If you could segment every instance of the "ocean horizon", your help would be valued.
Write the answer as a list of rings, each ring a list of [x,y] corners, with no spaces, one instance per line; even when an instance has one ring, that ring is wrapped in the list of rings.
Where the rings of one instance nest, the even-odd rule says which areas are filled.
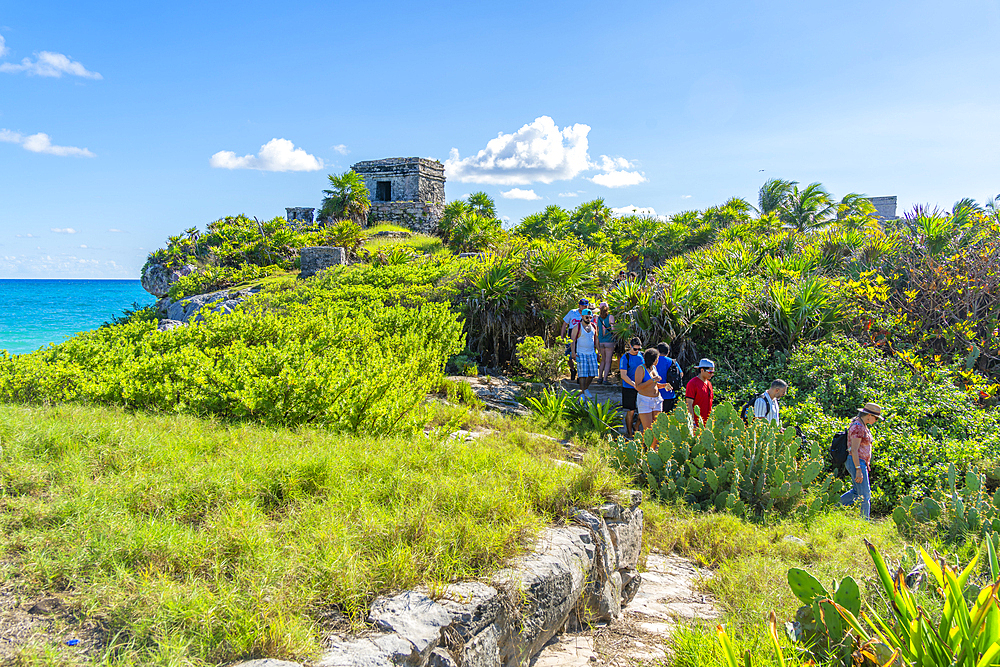
[[[15,355],[30,352],[54,343],[60,343],[78,333],[94,329],[137,305],[143,307],[153,304],[157,299],[143,289],[140,280],[69,279],[13,279],[0,279],[0,349]]]

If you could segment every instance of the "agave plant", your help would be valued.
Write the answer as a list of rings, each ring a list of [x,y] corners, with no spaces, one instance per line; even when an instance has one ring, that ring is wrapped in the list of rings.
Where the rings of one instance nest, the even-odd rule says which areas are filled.
[[[525,305],[523,297],[518,291],[516,281],[516,261],[509,258],[488,254],[478,262],[463,304],[466,314],[467,326],[469,333],[469,347],[493,359],[494,365],[499,365],[503,350],[513,350],[516,339],[523,334],[523,326]]]
[[[553,423],[562,419],[572,403],[572,396],[569,392],[564,392],[554,389],[545,388],[538,397],[528,397],[524,399],[526,404],[531,408],[543,419],[549,423]]]
[[[753,327],[767,326],[787,350],[791,348],[797,341],[824,336],[843,320],[843,314],[829,288],[827,280],[818,276],[811,276],[796,283],[774,282],[770,283],[764,297],[759,305],[749,310],[745,317],[748,324]]]

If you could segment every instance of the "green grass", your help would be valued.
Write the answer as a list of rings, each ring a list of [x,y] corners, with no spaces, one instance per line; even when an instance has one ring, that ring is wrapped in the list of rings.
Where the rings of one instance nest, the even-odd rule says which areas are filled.
[[[366,228],[363,232],[365,236],[370,236],[377,233],[387,231],[393,231],[410,232],[411,230],[403,226],[387,223],[379,223],[379,224]]]
[[[549,458],[559,446],[530,435],[531,421],[516,422],[456,407],[436,412],[429,435],[381,439],[345,436],[305,427],[297,430],[221,424],[186,416],[149,416],[86,406],[28,407],[0,406],[0,557],[23,575],[24,594],[63,590],[81,611],[102,623],[110,640],[107,663],[209,665],[249,656],[303,658],[317,653],[329,613],[339,610],[359,622],[378,592],[485,575],[522,550],[527,537],[574,505],[586,505],[621,485],[596,456],[581,471],[554,466]],[[471,420],[496,427],[498,434],[466,443],[445,437]]]
[[[696,513],[683,506],[668,507],[648,501],[643,506],[645,523],[644,548],[677,553],[712,571],[701,583],[701,590],[713,596],[723,615],[721,620],[739,652],[752,651],[755,666],[777,665],[772,642],[766,631],[766,619],[772,610],[776,613],[782,645],[786,647],[786,657],[793,653],[782,629],[784,622],[793,620],[800,603],[787,584],[787,570],[792,567],[807,569],[831,590],[831,582],[851,575],[858,583],[866,599],[880,610],[884,610],[876,573],[862,539],[871,541],[881,552],[892,570],[899,564],[907,571],[916,563],[905,554],[907,545],[890,518],[867,522],[857,518],[857,510],[835,509],[806,520],[785,519],[769,523],[751,523],[728,514]],[[694,624],[682,628],[675,636],[674,654],[668,663],[674,667],[697,667],[724,662],[713,623]],[[973,557],[976,543],[971,541],[951,554],[964,564]],[[930,551],[945,551],[943,543],[921,544]],[[928,596],[927,609],[932,609],[941,604]],[[805,546],[785,539],[790,536],[804,540]]]
[[[435,236],[420,234],[415,234],[408,238],[394,238],[382,237],[368,240],[363,244],[364,249],[374,254],[387,249],[397,246],[409,247],[422,254],[431,254],[440,251],[444,248],[442,239]]]

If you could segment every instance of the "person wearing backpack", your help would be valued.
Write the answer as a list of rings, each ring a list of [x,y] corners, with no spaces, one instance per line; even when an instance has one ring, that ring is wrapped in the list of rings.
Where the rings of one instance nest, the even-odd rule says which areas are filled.
[[[778,400],[787,394],[788,385],[784,380],[776,379],[772,381],[769,389],[758,396],[753,404],[753,414],[755,418],[772,421],[778,429],[781,429],[780,410]]]
[[[676,389],[683,385],[683,377],[678,364],[669,357],[670,347],[664,342],[657,344],[657,350],[659,354],[656,365],[657,373],[664,383],[672,387],[668,390],[664,388],[659,390],[660,396],[663,401],[662,412],[672,413],[677,403]]]
[[[851,422],[846,431],[846,435],[848,455],[845,463],[853,484],[853,488],[841,496],[841,504],[848,507],[860,498],[861,502],[860,510],[862,518],[870,518],[871,491],[869,474],[873,437],[869,427],[879,420],[883,419],[881,407],[874,403],[866,403]]]

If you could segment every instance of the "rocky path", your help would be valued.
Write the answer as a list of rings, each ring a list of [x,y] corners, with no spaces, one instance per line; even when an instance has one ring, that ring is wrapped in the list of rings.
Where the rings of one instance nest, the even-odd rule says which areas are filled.
[[[619,667],[650,664],[666,657],[673,630],[679,623],[714,620],[720,615],[710,599],[695,590],[700,577],[711,576],[710,572],[696,568],[687,560],[677,556],[652,553],[647,558],[647,568],[642,574],[642,582],[634,599],[623,610],[623,617],[611,624],[558,635],[550,641],[532,663],[533,667],[581,667],[585,665]]]

